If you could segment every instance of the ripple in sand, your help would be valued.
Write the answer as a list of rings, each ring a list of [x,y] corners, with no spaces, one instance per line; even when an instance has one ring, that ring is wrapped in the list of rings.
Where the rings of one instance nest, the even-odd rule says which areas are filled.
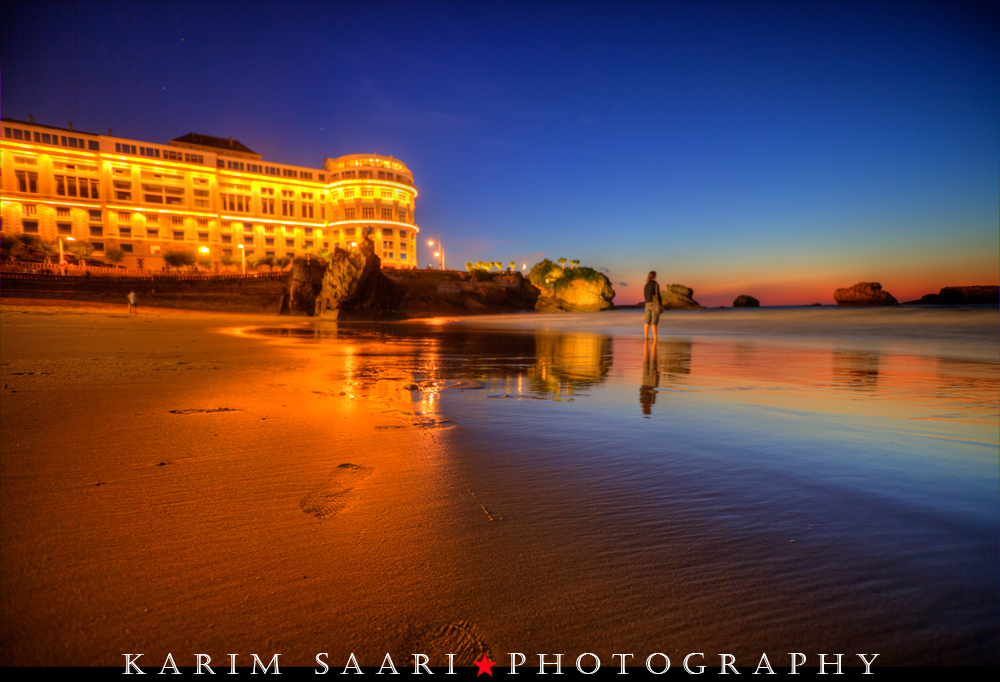
[[[492,661],[493,655],[489,646],[481,636],[473,623],[461,620],[438,627],[418,638],[414,644],[412,650],[428,655],[430,666],[447,666],[447,654],[455,654],[454,667],[471,667],[475,661],[481,660],[485,653]],[[408,664],[413,666],[412,656]]]
[[[447,428],[446,424],[451,425],[451,421],[446,419],[439,419],[426,415],[416,414],[402,410],[388,410],[381,413],[393,417],[402,421],[409,425],[421,428],[436,428],[434,427]]]
[[[335,468],[325,483],[319,486],[305,496],[300,504],[303,511],[324,520],[333,517],[347,507],[356,497],[355,487],[375,470],[371,468],[349,463],[344,463]]]

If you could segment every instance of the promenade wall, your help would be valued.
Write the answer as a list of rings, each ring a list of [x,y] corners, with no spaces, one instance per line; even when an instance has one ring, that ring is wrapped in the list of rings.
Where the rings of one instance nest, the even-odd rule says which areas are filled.
[[[126,297],[131,290],[137,292],[140,309],[144,306],[230,312],[289,313],[290,273],[285,271],[247,275],[164,274],[133,276],[91,274],[87,276],[13,272],[0,272],[0,297],[26,299],[47,299],[109,303],[127,305]],[[402,313],[409,318],[438,316],[496,314],[533,311],[539,291],[519,273],[496,273],[479,282],[462,272],[383,269],[383,273],[396,285]]]
[[[288,272],[255,275],[191,276],[176,275],[130,276],[92,276],[0,273],[0,297],[8,298],[69,300],[127,304],[126,297],[131,290],[137,292],[140,309],[145,306],[233,312],[264,312],[279,313],[286,299]]]

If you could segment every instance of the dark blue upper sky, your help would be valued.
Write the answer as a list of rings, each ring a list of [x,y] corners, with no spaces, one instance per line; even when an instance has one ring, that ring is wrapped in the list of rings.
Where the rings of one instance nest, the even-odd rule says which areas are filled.
[[[161,142],[191,131],[238,139],[270,160],[319,167],[324,157],[361,152],[392,153],[413,169],[418,189],[417,218],[425,236],[442,235],[452,267],[469,260],[527,261],[564,256],[609,269],[623,303],[638,298],[637,285],[651,267],[704,293],[710,303],[728,303],[736,293],[762,293],[764,302],[808,302],[830,287],[870,278],[900,289],[997,282],[1000,203],[1000,14],[997,3],[590,2],[434,3],[6,2],[0,56],[3,115],[57,125]]]

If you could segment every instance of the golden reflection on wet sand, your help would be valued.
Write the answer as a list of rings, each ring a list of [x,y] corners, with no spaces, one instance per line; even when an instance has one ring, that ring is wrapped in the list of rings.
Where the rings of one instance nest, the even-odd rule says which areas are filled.
[[[1000,375],[997,362],[971,352],[942,353],[939,340],[956,327],[946,316],[933,344],[851,343],[836,335],[776,343],[752,334],[669,334],[654,348],[625,333],[558,329],[476,329],[456,324],[357,325],[206,317],[49,316],[4,310],[2,380],[11,387],[2,404],[3,664],[120,664],[122,652],[145,652],[158,663],[167,652],[203,651],[224,662],[227,652],[281,653],[283,665],[310,665],[319,650],[340,666],[353,651],[363,665],[379,665],[388,650],[398,665],[415,651],[481,653],[564,653],[564,662],[588,650],[610,665],[612,652],[632,652],[641,663],[649,653],[733,653],[739,665],[754,665],[764,651],[775,665],[788,665],[787,652],[880,653],[879,665],[996,663],[998,610],[997,463]],[[869,330],[884,324],[872,316],[832,317]],[[767,311],[767,328],[786,324]]]

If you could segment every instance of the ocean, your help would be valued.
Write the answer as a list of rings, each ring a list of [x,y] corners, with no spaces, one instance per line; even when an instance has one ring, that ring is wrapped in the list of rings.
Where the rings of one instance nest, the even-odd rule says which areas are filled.
[[[642,340],[642,310],[584,314],[532,314],[377,324],[312,321],[246,331],[317,346],[334,394],[369,404],[408,428],[434,431],[433,448],[400,455],[420,457],[485,516],[483,533],[462,538],[473,558],[446,562],[453,603],[468,603],[496,651],[598,653],[608,666],[612,653],[665,653],[671,656],[734,654],[738,665],[755,665],[765,652],[773,665],[788,665],[790,652],[845,655],[845,665],[862,665],[856,654],[879,654],[878,665],[997,665],[1000,579],[1000,336],[996,306],[952,308],[777,308],[664,312],[656,345]]]

